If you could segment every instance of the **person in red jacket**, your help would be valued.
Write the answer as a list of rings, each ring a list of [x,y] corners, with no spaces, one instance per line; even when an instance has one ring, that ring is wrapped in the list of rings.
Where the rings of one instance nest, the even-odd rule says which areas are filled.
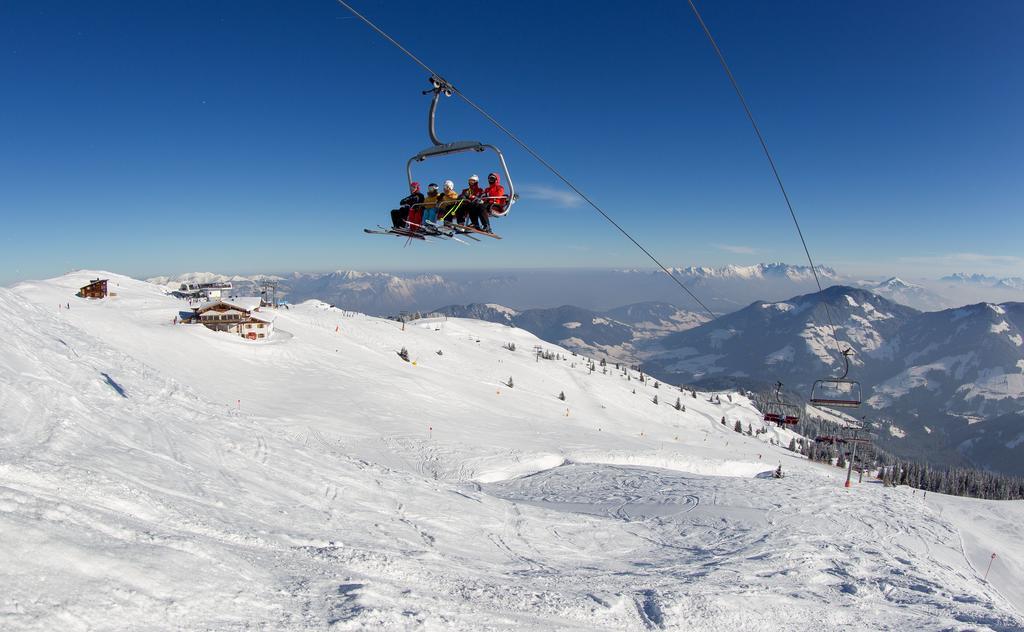
[[[507,206],[508,198],[503,187],[500,183],[500,179],[497,173],[490,173],[488,176],[488,186],[484,191],[484,200],[487,211],[488,218],[492,210],[500,212]]]

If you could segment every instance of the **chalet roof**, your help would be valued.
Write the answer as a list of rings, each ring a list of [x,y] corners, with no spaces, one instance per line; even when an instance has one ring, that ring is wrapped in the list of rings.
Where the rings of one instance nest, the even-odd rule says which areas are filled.
[[[250,314],[250,319],[266,323],[273,323],[276,319],[278,315],[276,312],[270,311],[265,312],[261,311],[257,311]]]
[[[91,281],[83,287],[89,287],[102,283],[106,283],[108,279],[97,279]]]
[[[211,301],[199,307],[197,311],[201,313],[219,305],[223,305],[232,308],[238,309],[239,311],[250,312],[261,305],[261,297],[233,297],[228,299],[219,299]]]

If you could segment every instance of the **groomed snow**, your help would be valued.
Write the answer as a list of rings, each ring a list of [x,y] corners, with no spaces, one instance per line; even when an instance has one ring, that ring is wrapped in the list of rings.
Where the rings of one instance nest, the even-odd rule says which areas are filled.
[[[747,399],[723,392],[720,405],[615,372],[589,374],[584,362],[537,360],[532,347],[558,348],[505,325],[455,319],[400,323],[339,311],[314,300],[279,312],[276,325],[293,336],[275,345],[248,344],[236,336],[171,322],[181,304],[157,286],[106,274],[117,297],[90,302],[71,296],[93,270],[0,292],[0,540],[0,628],[7,630],[109,629],[438,630],[927,630],[1020,629],[1023,504],[944,499],[866,482],[844,490],[839,469],[809,462],[767,440],[788,444],[793,433],[773,428],[756,438],[733,433],[732,423],[764,427]],[[1001,555],[986,584],[979,579],[990,547]],[[782,463],[786,478],[763,477]],[[406,346],[411,363],[397,357]],[[687,411],[672,408],[678,396]]]

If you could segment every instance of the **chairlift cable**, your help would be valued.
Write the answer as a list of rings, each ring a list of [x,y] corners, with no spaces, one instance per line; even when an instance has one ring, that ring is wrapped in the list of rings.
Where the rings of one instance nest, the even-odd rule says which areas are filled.
[[[627,238],[649,258],[671,279],[711,316],[712,321],[718,316],[709,308],[661,262],[584,193],[547,161],[516,135],[439,74],[367,18],[358,12],[344,0],[335,1],[404,53],[411,59],[434,77],[440,80],[464,101],[506,135],[552,173],[593,208]]]
[[[816,268],[789,196],[786,190],[777,167],[764,138],[737,81],[725,59],[721,50],[702,17],[693,0],[687,0],[699,24],[712,46],[748,118],[764,152],[789,211],[811,268],[819,293],[823,290]],[[823,303],[837,349],[843,355],[843,350],[837,336],[836,326],[832,318],[827,302]]]

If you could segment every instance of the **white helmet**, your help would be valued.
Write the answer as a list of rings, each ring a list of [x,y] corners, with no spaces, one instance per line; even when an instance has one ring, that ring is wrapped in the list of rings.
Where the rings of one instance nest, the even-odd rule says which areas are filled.
[[[469,177],[469,181],[472,182],[478,182],[479,180],[478,176],[475,174],[474,174]]]
[[[454,190],[454,185],[453,181],[447,179],[444,183],[444,189],[447,190]]]

